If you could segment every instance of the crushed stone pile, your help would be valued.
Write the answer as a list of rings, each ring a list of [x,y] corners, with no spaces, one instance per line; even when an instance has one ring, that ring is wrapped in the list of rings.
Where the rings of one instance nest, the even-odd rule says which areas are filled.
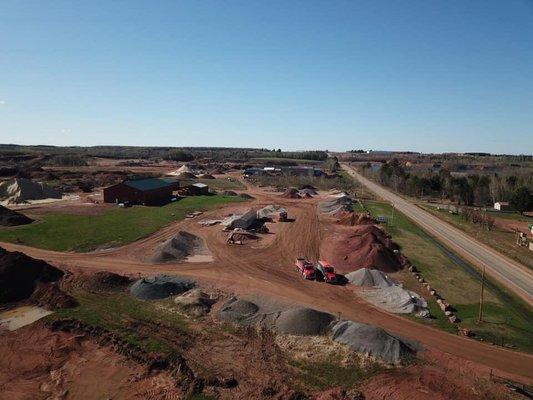
[[[304,197],[312,197],[319,194],[318,193],[314,188],[304,188],[299,191],[300,196]]]
[[[353,211],[353,201],[348,195],[342,194],[344,195],[336,196],[332,199],[323,201],[319,205],[320,210],[324,213],[332,215],[337,214],[341,212],[349,212]]]
[[[233,191],[229,190],[226,190],[222,192],[222,195],[227,196],[237,196],[237,193]]]
[[[197,286],[196,282],[189,279],[176,276],[164,275],[158,275],[152,277],[140,279],[133,284],[130,289],[130,292],[135,298],[143,300],[153,300],[162,299],[181,294]]]
[[[246,193],[242,193],[238,196],[244,199],[254,199],[254,197]]]
[[[308,189],[315,190],[316,192],[317,188],[309,184],[305,184],[301,186],[300,185],[300,190]]]
[[[337,244],[336,253],[336,257],[341,259],[335,260],[340,264],[344,263],[355,269],[360,268],[374,268],[386,272],[394,272],[401,269],[403,260],[401,256],[394,251],[399,249],[398,247],[385,232],[373,225],[355,225],[352,232]]]
[[[196,177],[193,173],[189,172],[182,172],[178,174],[175,176],[179,179],[187,180],[188,179],[196,179]]]
[[[202,174],[198,176],[198,178],[203,179],[210,179],[208,180],[216,179],[213,175],[209,174],[205,173],[207,174]]]
[[[0,200],[5,204],[17,204],[26,203],[30,200],[39,200],[51,198],[56,199],[61,199],[62,195],[60,191],[42,183],[35,182],[29,179],[21,178],[17,178],[6,181],[0,183]]]
[[[406,289],[399,285],[393,285],[389,287],[377,287],[375,290],[363,291],[359,293],[364,299],[378,307],[390,312],[400,314],[408,314],[412,313],[422,317],[429,317],[430,314],[426,300],[416,293]]]
[[[262,208],[257,211],[257,217],[261,219],[272,219],[277,217],[281,214],[283,213],[287,213],[286,209],[278,205],[269,205]]]
[[[375,269],[362,268],[352,272],[345,275],[346,279],[352,284],[359,286],[370,287],[388,287],[393,286],[398,284],[390,278],[383,272]]]
[[[233,214],[223,220],[222,224],[226,230],[238,228],[243,229],[251,229],[256,227],[258,218],[257,217],[257,210],[253,209],[249,209],[243,214]]]
[[[0,226],[15,226],[29,224],[34,220],[20,213],[0,205]]]
[[[410,360],[416,356],[416,350],[412,345],[378,327],[351,321],[340,321],[333,326],[332,331],[332,339],[337,342],[345,344],[354,350],[362,354],[368,355],[388,363],[397,365]]]
[[[335,317],[330,314],[308,308],[295,308],[278,311],[263,311],[260,306],[250,301],[234,298],[232,298],[224,304],[218,313],[218,317],[223,321],[265,329],[280,333],[298,335],[322,335],[328,332]]]
[[[329,331],[331,323],[335,318],[333,315],[310,308],[295,308],[266,315],[259,323],[260,326],[274,331],[280,333],[298,335],[321,335],[325,334]]]
[[[185,231],[179,231],[174,237],[164,242],[155,250],[150,259],[150,262],[155,263],[166,263],[186,260],[189,257],[195,255],[211,255],[211,254],[202,238]]]
[[[284,191],[284,192],[281,196],[281,197],[288,198],[296,199],[301,198],[298,189],[294,188],[289,188]]]
[[[250,321],[251,318],[257,314],[259,310],[259,306],[252,302],[246,300],[240,299],[234,297],[226,302],[218,312],[218,317],[222,320],[228,322],[241,324],[245,324]]]
[[[0,304],[22,300],[30,297],[39,283],[49,283],[58,281],[63,277],[64,273],[59,269],[50,265],[42,260],[35,259],[19,252],[10,252],[0,247]]]

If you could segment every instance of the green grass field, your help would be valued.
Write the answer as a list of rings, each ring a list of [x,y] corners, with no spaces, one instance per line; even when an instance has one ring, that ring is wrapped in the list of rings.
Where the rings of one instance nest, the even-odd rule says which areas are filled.
[[[491,247],[505,255],[521,263],[531,269],[533,269],[533,253],[526,247],[516,246],[516,234],[509,230],[505,230],[496,226],[490,231],[482,228],[477,225],[465,220],[458,214],[451,214],[445,210],[437,210],[432,207],[422,207],[426,210],[445,221],[462,230],[466,233],[483,243]],[[518,214],[490,213],[500,218],[505,215],[503,218],[508,219],[524,221],[528,221],[529,217],[517,218]]]
[[[478,338],[499,344],[503,343],[529,352],[533,351],[533,312],[529,306],[491,280],[487,280],[485,295],[484,322],[477,324],[480,289],[480,278],[479,271],[459,257],[426,233],[408,218],[396,210],[392,224],[390,220],[392,210],[391,206],[385,203],[368,201],[365,205],[373,215],[385,215],[389,217],[389,224],[381,225],[402,248],[402,251],[419,270],[428,282],[457,309],[457,315],[462,321],[461,326],[472,330]],[[438,307],[433,299],[419,283],[406,271],[395,274],[398,279],[403,281],[406,287],[423,295],[428,301],[430,310],[436,319],[429,322],[437,327],[451,331],[455,330]]]
[[[192,211],[200,210],[205,211],[230,202],[244,201],[237,196],[191,196],[161,207],[154,207],[136,206],[129,208],[118,208],[97,216],[89,216],[58,214],[51,213],[40,216],[40,221],[27,225],[11,228],[0,228],[0,241],[4,241],[57,251],[71,251],[86,252],[99,248],[120,246],[150,235],[165,226],[172,222],[181,220]]]

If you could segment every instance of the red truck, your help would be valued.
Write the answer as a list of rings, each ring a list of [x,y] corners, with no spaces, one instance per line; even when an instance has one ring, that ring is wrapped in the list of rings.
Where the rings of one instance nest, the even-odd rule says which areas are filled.
[[[316,269],[321,276],[322,276],[325,282],[330,283],[335,283],[337,280],[337,278],[334,267],[327,261],[323,260],[319,260],[317,264],[316,265]]]
[[[310,280],[314,280],[316,275],[315,274],[315,270],[312,263],[310,262],[305,258],[297,258],[295,264],[298,272],[306,279]]]

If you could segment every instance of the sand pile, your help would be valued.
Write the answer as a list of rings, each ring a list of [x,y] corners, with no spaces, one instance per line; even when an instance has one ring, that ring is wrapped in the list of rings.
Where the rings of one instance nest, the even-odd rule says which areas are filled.
[[[51,198],[57,199],[61,199],[61,192],[42,183],[35,182],[29,179],[21,178],[16,178],[11,180],[2,182],[0,184],[0,201],[6,204],[14,204],[25,203],[31,200],[39,200]]]
[[[196,287],[196,282],[182,277],[166,275],[156,275],[158,276],[140,279],[133,284],[130,289],[130,293],[136,298],[143,300],[153,300],[166,298],[172,296],[181,294]]]
[[[350,321],[340,321],[332,327],[332,339],[337,342],[342,343],[347,345],[357,352],[371,356],[391,364],[400,364],[413,358],[417,351],[409,344],[397,337],[378,327]]]
[[[179,179],[185,180],[192,179],[196,179],[196,177],[193,173],[189,172],[182,172],[178,174],[175,176]]]
[[[166,174],[168,176],[178,176],[183,173],[188,173],[193,174],[193,172],[191,168],[186,165],[184,165],[179,168],[173,171]]]
[[[337,196],[332,199],[321,202],[319,205],[320,210],[324,213],[328,214],[333,215],[337,214],[341,212],[349,212],[353,211],[353,200],[349,196],[342,194],[344,195]]]
[[[29,298],[34,291],[38,283],[48,283],[57,281],[63,277],[63,272],[42,260],[35,259],[19,252],[10,252],[0,247],[0,303],[12,302]]]
[[[257,211],[257,217],[261,219],[273,219],[279,217],[279,215],[283,213],[287,214],[287,210],[284,208],[278,205],[269,205],[262,208]]]
[[[352,269],[363,268],[374,268],[386,272],[394,272],[402,269],[402,261],[400,256],[393,251],[399,248],[383,231],[373,225],[356,225],[351,234],[338,243],[335,251],[337,264],[348,264]]]
[[[373,290],[367,291],[363,291],[359,293],[364,299],[378,307],[390,312],[400,314],[408,314],[412,313],[422,317],[429,317],[430,314],[426,300],[416,293],[403,288],[401,285],[393,285],[389,287],[379,287]]]
[[[281,197],[288,198],[296,199],[301,198],[298,189],[294,188],[289,188],[284,191],[284,192],[281,196]]]
[[[154,252],[150,259],[150,262],[155,263],[165,263],[183,261],[192,256],[211,256],[210,252],[202,238],[199,237],[185,231],[180,231],[172,238],[162,243]]]
[[[9,209],[0,205],[0,226],[15,226],[28,224],[34,221],[32,219],[18,212]]]
[[[199,289],[192,289],[174,298],[174,303],[180,307],[184,311],[189,315],[196,316],[202,316],[206,314],[210,311],[211,307],[217,300],[212,299],[205,293]]]
[[[345,275],[346,279],[352,284],[359,286],[370,287],[388,287],[398,284],[390,278],[383,272],[375,269],[362,268]]]
[[[198,176],[198,178],[203,179],[210,179],[208,180],[216,179],[213,175],[209,174],[202,174]]]

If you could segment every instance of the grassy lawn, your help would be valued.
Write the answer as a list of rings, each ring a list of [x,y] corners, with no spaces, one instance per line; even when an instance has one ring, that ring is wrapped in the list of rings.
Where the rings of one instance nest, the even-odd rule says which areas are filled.
[[[480,275],[478,270],[463,260],[421,229],[414,223],[396,210],[392,225],[390,219],[392,210],[390,204],[369,201],[364,203],[373,215],[389,215],[389,224],[381,225],[402,248],[402,251],[421,272],[428,282],[457,309],[457,315],[462,321],[461,326],[472,330],[477,337],[494,343],[510,345],[529,352],[533,351],[533,312],[529,306],[491,280],[486,280],[484,322],[477,324],[477,317],[480,289]],[[421,294],[427,299],[431,312],[437,319],[428,322],[438,327],[451,331],[456,330],[447,320],[435,301],[408,272],[403,271],[393,275],[404,283],[406,287]]]
[[[188,197],[161,207],[153,207],[135,206],[131,208],[118,208],[97,216],[68,215],[64,214],[46,214],[41,217],[41,221],[26,225],[13,228],[0,228],[0,241],[4,241],[22,244],[40,248],[61,251],[75,251],[84,252],[93,250],[98,248],[120,246],[150,235],[169,223],[183,219],[187,213],[197,210],[208,210],[229,202],[244,201],[237,196],[196,196]]]
[[[62,318],[70,318],[81,321],[88,325],[102,328],[114,333],[124,340],[141,348],[149,353],[173,353],[173,346],[162,339],[139,333],[137,326],[138,323],[150,325],[163,324],[179,333],[187,332],[188,328],[184,319],[177,314],[157,307],[156,303],[139,301],[126,293],[104,294],[95,294],[84,292],[76,292],[75,297],[79,304],[76,308],[68,309],[61,309],[46,317],[45,321],[49,323]]]
[[[437,210],[431,207],[424,207],[424,209],[456,227],[483,243],[491,247],[505,255],[521,263],[531,269],[533,269],[533,253],[526,247],[521,247],[516,245],[516,236],[514,232],[500,228],[495,226],[490,232],[468,221],[465,221],[459,214],[451,214],[445,210]],[[502,218],[502,215],[511,216],[517,216],[517,214],[509,214],[499,213],[495,216]],[[524,217],[516,220],[521,220],[528,221],[528,217]],[[516,218],[507,218],[511,220]]]

